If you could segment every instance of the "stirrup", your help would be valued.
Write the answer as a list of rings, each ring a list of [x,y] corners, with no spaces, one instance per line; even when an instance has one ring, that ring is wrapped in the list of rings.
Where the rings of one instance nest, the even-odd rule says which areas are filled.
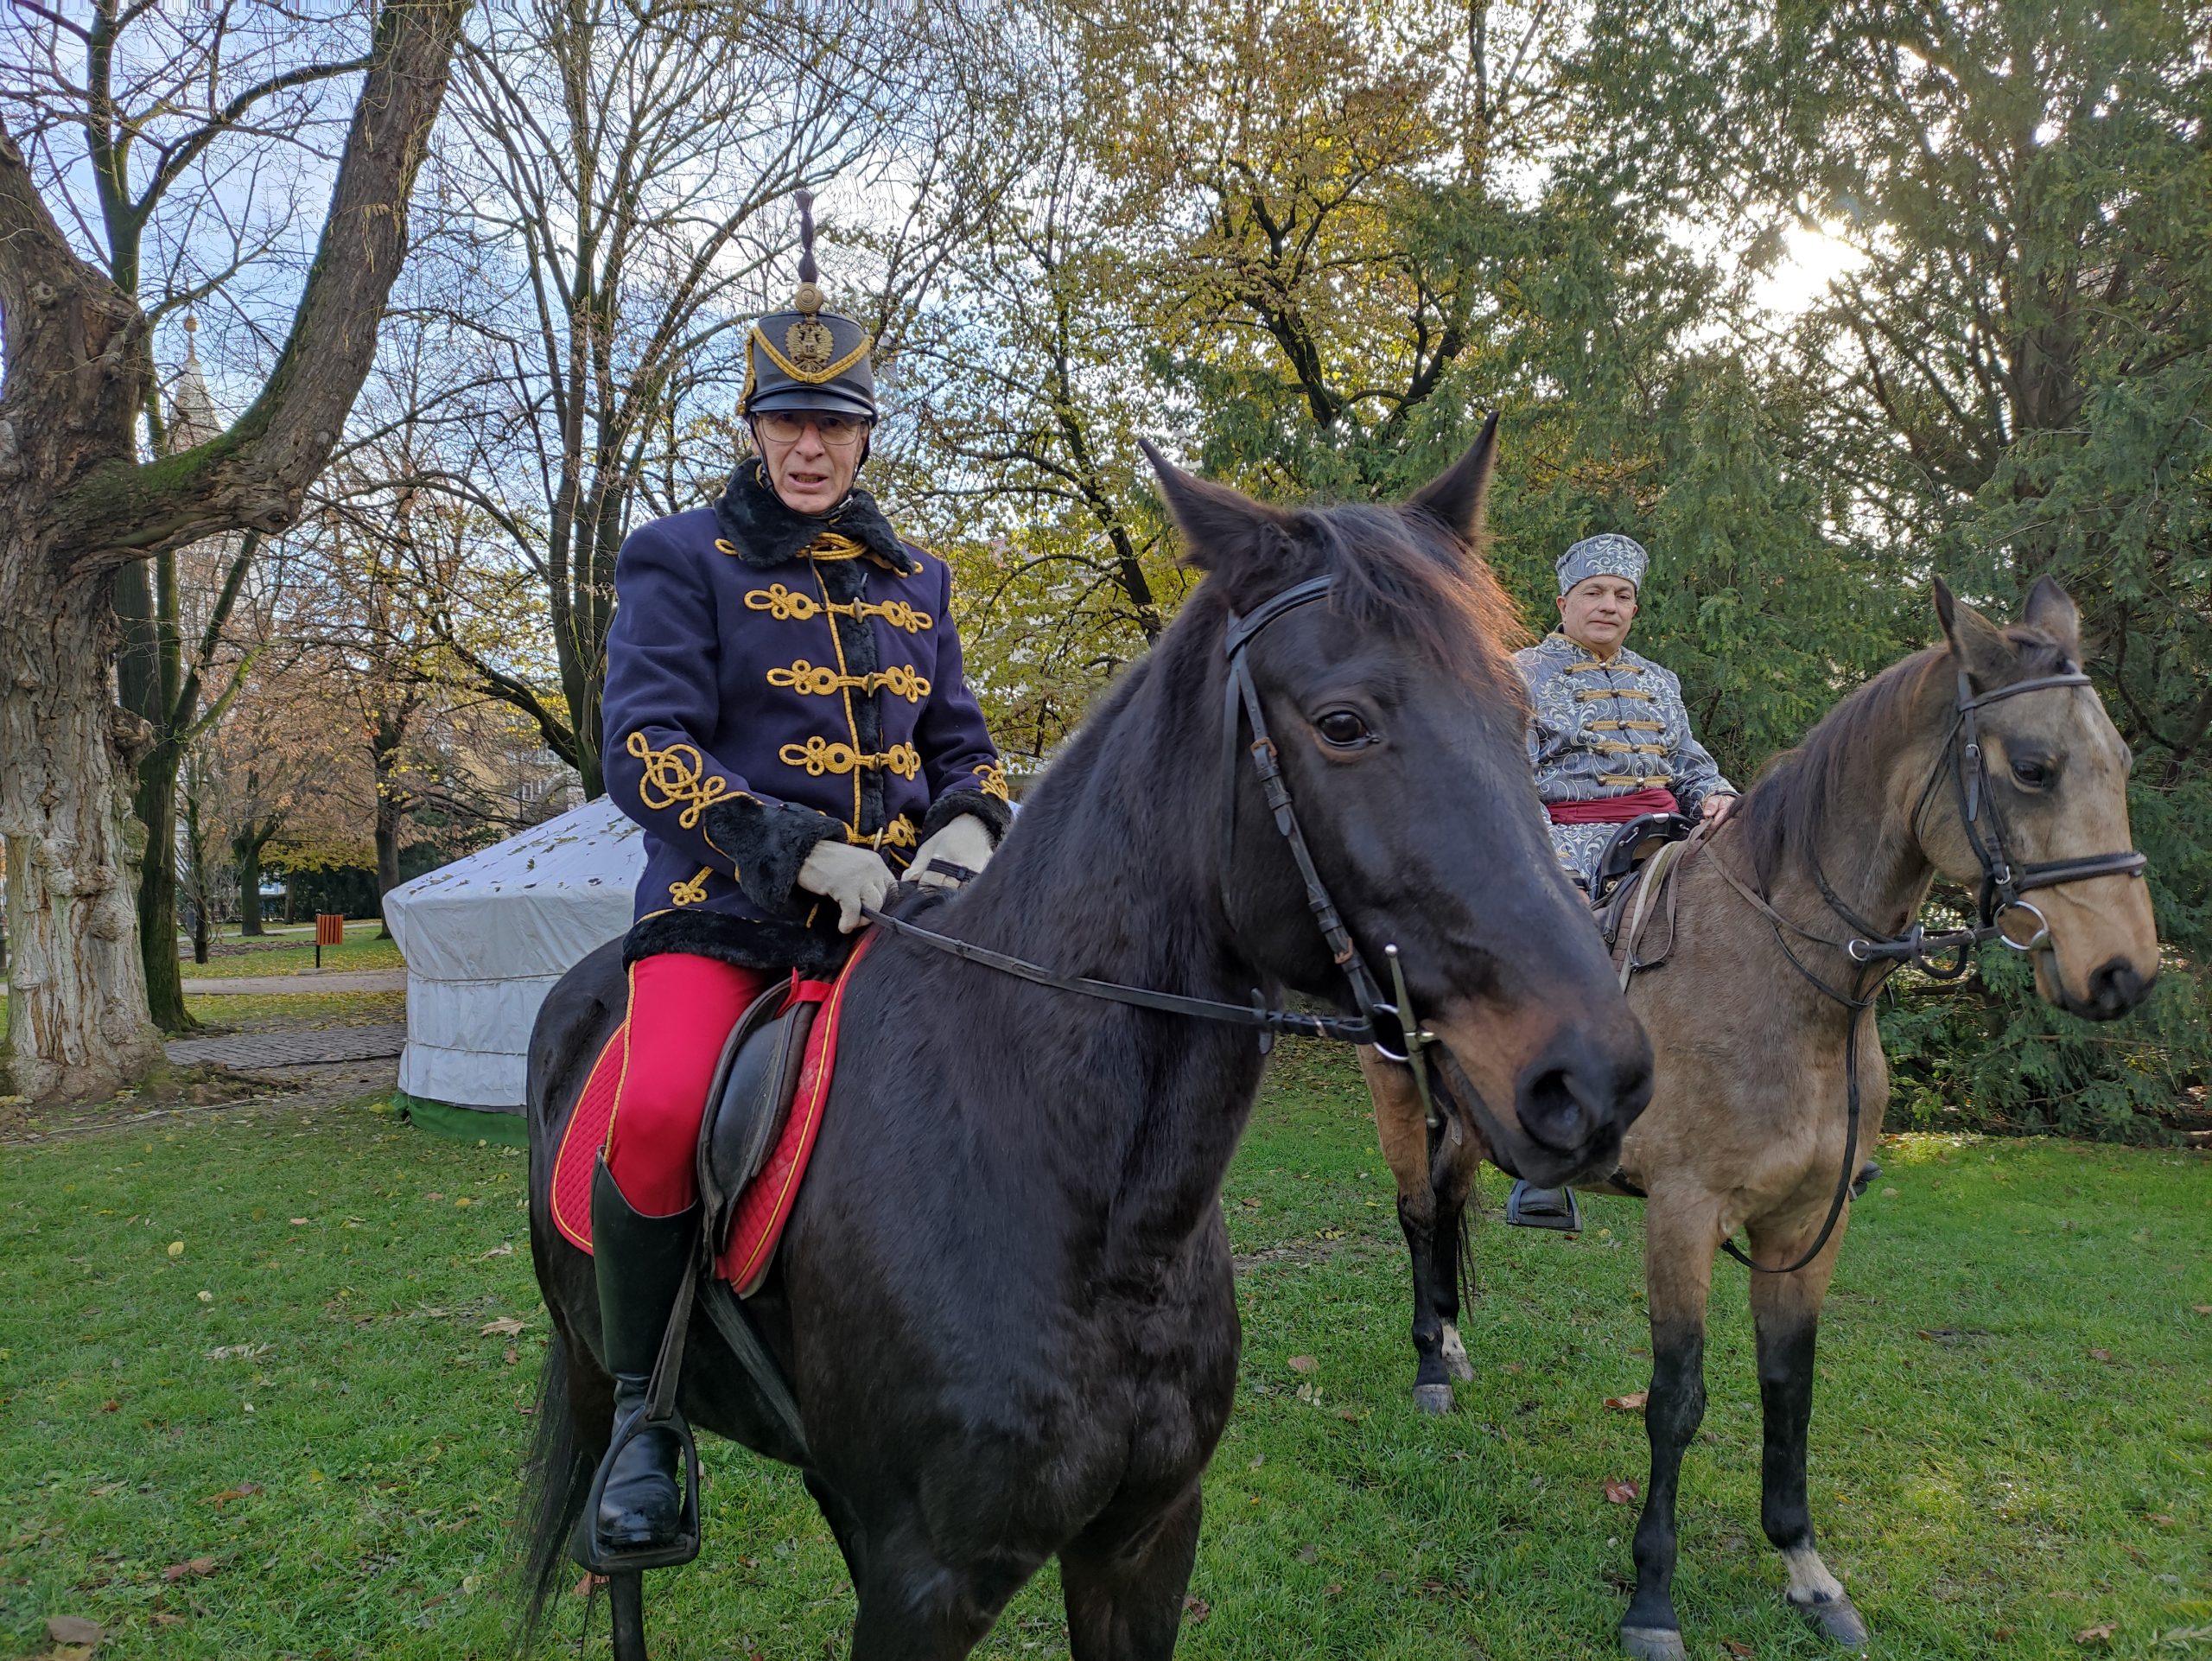
[[[681,1414],[674,1414],[657,1428],[672,1429],[679,1438],[684,1471],[684,1495],[675,1538],[664,1545],[613,1548],[601,1541],[597,1530],[598,1516],[615,1459],[630,1441],[649,1424],[650,1406],[640,1406],[616,1425],[593,1480],[571,1542],[571,1557],[590,1572],[603,1575],[683,1565],[698,1556],[701,1546],[699,1495],[700,1466],[693,1434]]]
[[[1526,1180],[1516,1178],[1509,1195],[1506,1219],[1508,1225],[1568,1232],[1580,1232],[1584,1227],[1579,1204],[1572,1187],[1563,1186],[1555,1190],[1541,1190]],[[1565,1211],[1527,1206],[1525,1200],[1529,1193],[1555,1192],[1564,1199]]]

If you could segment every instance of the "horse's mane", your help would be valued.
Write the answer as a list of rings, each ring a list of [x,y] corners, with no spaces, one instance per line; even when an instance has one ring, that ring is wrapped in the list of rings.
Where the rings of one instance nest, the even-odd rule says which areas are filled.
[[[1230,597],[1230,584],[1217,580],[1202,584],[1187,610],[1210,614],[1236,603],[1251,604],[1306,577],[1326,574],[1333,581],[1329,606],[1357,625],[1376,627],[1410,644],[1442,672],[1499,690],[1525,708],[1525,690],[1510,655],[1534,638],[1478,547],[1471,549],[1433,515],[1418,509],[1354,504],[1300,509],[1292,521],[1296,544],[1315,555],[1317,569],[1284,569],[1263,589],[1255,575],[1235,585],[1251,593]],[[1211,634],[1218,624],[1211,617],[1198,627]]]
[[[1767,892],[1777,874],[1792,858],[1809,860],[1849,779],[1868,758],[1894,748],[1931,675],[1948,676],[1953,661],[1949,648],[1937,646],[1910,655],[1885,669],[1830,710],[1796,747],[1774,756],[1730,818],[1748,845],[1758,886]],[[2042,630],[2015,625],[2004,630],[2007,640],[2020,654],[2023,675],[2055,673],[2068,662],[2063,646]]]

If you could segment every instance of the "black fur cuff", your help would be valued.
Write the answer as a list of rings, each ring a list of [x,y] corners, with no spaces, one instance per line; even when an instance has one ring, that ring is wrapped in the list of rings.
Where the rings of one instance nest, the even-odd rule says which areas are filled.
[[[716,802],[707,810],[704,829],[709,843],[733,862],[741,891],[763,911],[787,916],[795,914],[794,892],[799,870],[816,844],[826,840],[844,840],[845,826],[839,821],[810,809],[791,803],[772,805],[748,798]]]
[[[961,788],[946,792],[932,804],[921,825],[920,835],[923,841],[962,815],[971,815],[982,821],[988,830],[994,848],[1003,837],[1014,817],[1009,803],[980,791]]]
[[[810,976],[824,976],[841,965],[850,948],[851,939],[834,931],[834,913],[827,930],[794,923],[741,918],[725,913],[693,909],[660,913],[639,920],[624,938],[623,959],[626,969],[644,958],[673,951],[698,956],[745,968],[779,971],[797,969]]]

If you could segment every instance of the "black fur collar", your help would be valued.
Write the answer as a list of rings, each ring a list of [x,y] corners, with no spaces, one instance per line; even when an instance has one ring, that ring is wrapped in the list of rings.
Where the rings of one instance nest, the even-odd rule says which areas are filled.
[[[775,493],[759,460],[751,457],[740,463],[715,509],[720,531],[748,565],[765,570],[793,559],[826,532],[837,532],[861,544],[874,561],[899,576],[913,575],[922,568],[909,554],[868,492],[855,487],[839,507],[823,516],[802,515],[793,511]]]

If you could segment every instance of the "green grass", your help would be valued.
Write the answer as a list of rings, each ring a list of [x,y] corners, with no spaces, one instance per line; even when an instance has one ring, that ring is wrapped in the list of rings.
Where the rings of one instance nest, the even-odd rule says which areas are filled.
[[[14,1269],[0,1324],[0,1656],[39,1648],[45,1616],[82,1613],[111,1626],[101,1659],[285,1656],[447,1658],[502,1654],[513,1612],[499,1583],[544,1322],[529,1273],[520,1155],[423,1136],[359,1104],[0,1151],[0,1249]],[[1891,1657],[2181,1657],[2211,1650],[2212,1529],[2212,1221],[2202,1158],[2069,1144],[1916,1139],[1885,1149],[1889,1174],[1858,1217],[1823,1335],[1811,1480],[1823,1545]],[[1484,1225],[1477,1253],[1484,1288],[1464,1322],[1478,1375],[1446,1421],[1412,1412],[1403,1261],[1384,1178],[1344,1059],[1304,1053],[1281,1066],[1227,1187],[1247,1344],[1236,1410],[1212,1468],[1185,1658],[1487,1657],[1535,1661],[1607,1654],[1630,1569],[1630,1509],[1605,1502],[1605,1480],[1644,1474],[1641,1422],[1602,1403],[1646,1383],[1637,1208],[1598,1200],[1580,1240]],[[849,1633],[852,1601],[828,1533],[793,1476],[709,1440],[707,1556],[682,1573],[654,1576],[651,1616],[658,1658],[818,1658]],[[1694,1656],[1736,1643],[1763,1658],[1829,1654],[1780,1604],[1781,1570],[1758,1531],[1758,1417],[1740,1270],[1720,1265],[1709,1361],[1712,1406],[1686,1473],[1678,1600]],[[980,1654],[1065,1653],[1051,1572],[1020,1595]],[[572,1654],[578,1606],[566,1602],[553,1654]],[[2110,1623],[2110,1647],[2084,1651],[2073,1634]],[[518,1340],[480,1330],[505,1314],[527,1323]]]
[[[186,1009],[207,1026],[245,1031],[312,1028],[321,1028],[397,1024],[405,1020],[405,992],[333,993],[228,994],[187,996]]]
[[[315,950],[311,933],[305,938],[289,937],[273,943],[229,938],[217,943],[207,964],[197,964],[187,958],[181,964],[181,974],[188,983],[196,978],[226,978],[289,975],[313,971],[315,966]],[[324,971],[360,971],[404,968],[404,962],[395,942],[372,938],[373,921],[350,925],[344,945],[322,948],[321,966]]]

